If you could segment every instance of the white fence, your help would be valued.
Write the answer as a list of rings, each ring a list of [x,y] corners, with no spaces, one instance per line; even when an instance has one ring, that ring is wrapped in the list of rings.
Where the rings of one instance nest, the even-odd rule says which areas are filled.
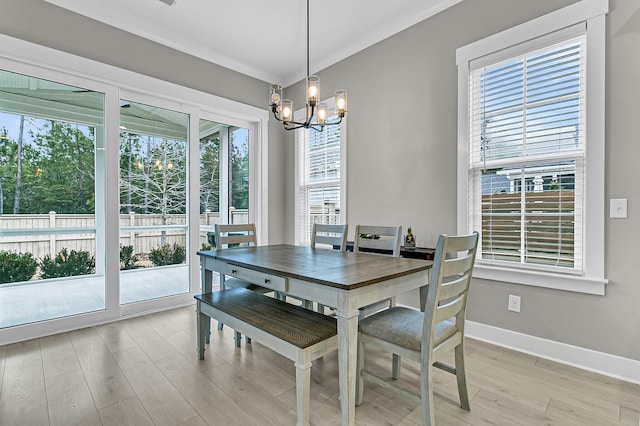
[[[0,215],[0,251],[9,251],[21,253],[30,253],[37,258],[41,258],[48,254],[53,256],[63,248],[71,250],[84,250],[94,254],[96,241],[95,230],[95,216],[83,214],[58,214],[51,212],[47,214]],[[165,242],[170,244],[177,243],[184,246],[186,242],[186,215],[167,215],[163,223],[162,215],[152,214],[120,214],[120,242],[122,246],[133,245],[135,253],[148,253]],[[200,214],[200,245],[207,242],[207,233],[213,230],[213,225],[219,222],[219,212],[207,212]],[[230,223],[248,223],[248,210],[230,209],[229,213]]]

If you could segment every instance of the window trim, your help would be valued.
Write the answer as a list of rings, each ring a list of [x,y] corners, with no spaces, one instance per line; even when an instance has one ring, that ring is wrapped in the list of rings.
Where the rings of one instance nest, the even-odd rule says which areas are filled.
[[[604,295],[607,282],[604,273],[605,190],[604,186],[605,170],[605,95],[605,16],[608,11],[608,0],[584,0],[457,49],[456,60],[458,67],[458,99],[457,220],[458,233],[470,232],[468,221],[469,205],[469,161],[468,126],[470,110],[469,99],[469,82],[471,62],[495,53],[575,25],[586,23],[587,71],[586,93],[588,98],[586,116],[586,146],[585,159],[588,163],[585,180],[584,229],[590,232],[583,231],[584,250],[583,255],[583,271],[581,275],[530,270],[478,263],[474,270],[474,277],[491,280],[593,294]]]
[[[346,223],[347,213],[347,204],[346,202],[347,186],[347,120],[345,116],[340,124],[340,161],[341,165],[340,170],[340,223]],[[300,174],[299,159],[300,153],[298,131],[295,131],[294,153],[295,163],[295,174],[294,181],[295,185],[294,212],[294,244],[299,245],[303,243],[298,232],[300,223],[300,198],[301,194],[300,189]],[[330,106],[327,112],[327,116],[335,115],[335,97],[321,101]],[[306,112],[306,108],[302,108],[294,112],[294,120],[299,121],[304,121]]]

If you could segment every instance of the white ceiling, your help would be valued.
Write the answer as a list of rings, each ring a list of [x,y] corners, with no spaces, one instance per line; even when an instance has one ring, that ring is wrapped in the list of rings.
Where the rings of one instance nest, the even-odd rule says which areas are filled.
[[[160,0],[44,0],[51,3],[140,36],[268,82],[276,82],[287,86],[306,76],[306,1],[302,0],[177,0],[171,7]],[[314,73],[425,19],[461,1],[456,0],[310,0],[310,72]]]

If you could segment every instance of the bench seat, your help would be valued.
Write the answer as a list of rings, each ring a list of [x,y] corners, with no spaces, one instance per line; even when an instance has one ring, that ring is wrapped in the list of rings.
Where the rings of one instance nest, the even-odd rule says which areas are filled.
[[[198,337],[197,348],[199,359],[204,359],[206,329],[205,324],[212,318],[228,325],[235,330],[253,339],[295,362],[296,372],[297,422],[300,425],[309,425],[310,370],[312,361],[338,348],[337,319],[242,288],[235,288],[195,296],[197,303],[197,329]]]

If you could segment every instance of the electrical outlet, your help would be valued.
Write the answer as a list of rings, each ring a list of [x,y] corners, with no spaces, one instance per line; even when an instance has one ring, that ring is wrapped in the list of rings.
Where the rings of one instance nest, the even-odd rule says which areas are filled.
[[[519,296],[513,295],[509,295],[508,306],[508,310],[511,311],[516,312],[520,312],[521,302],[521,297]]]

